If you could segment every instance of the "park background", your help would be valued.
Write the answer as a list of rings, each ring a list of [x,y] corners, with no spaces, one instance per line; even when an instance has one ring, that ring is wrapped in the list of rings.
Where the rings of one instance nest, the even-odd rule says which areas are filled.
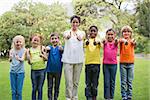
[[[35,33],[40,33],[44,38],[43,45],[49,45],[49,34],[52,32],[56,32],[60,34],[62,41],[62,33],[66,30],[70,28],[70,24],[69,20],[71,16],[75,14],[81,16],[81,24],[79,28],[87,33],[89,26],[94,25],[98,26],[100,36],[104,38],[105,32],[108,28],[113,28],[117,33],[117,38],[121,37],[120,29],[125,25],[130,25],[133,29],[133,36],[137,42],[137,46],[135,49],[136,56],[135,59],[135,69],[133,85],[133,100],[150,100],[150,70],[149,65],[150,57],[149,59],[150,47],[150,38],[149,40],[150,34],[150,0],[71,0],[67,3],[62,3],[58,0],[54,0],[51,4],[46,3],[39,0],[20,0],[11,7],[11,9],[5,12],[0,15],[0,96],[0,100],[11,100],[11,96],[9,76],[9,70],[8,53],[11,47],[12,40],[14,36],[20,34],[24,36],[26,40],[26,47],[30,47],[29,37]],[[24,85],[23,90],[23,100],[31,100],[31,89],[30,70],[30,66],[26,63],[25,69],[26,73]],[[83,68],[80,80],[79,89],[79,100],[85,100],[84,91],[85,86],[84,65]],[[119,65],[118,67],[116,83],[115,100],[121,100],[120,87],[120,80]],[[99,87],[98,100],[103,100],[103,81],[102,66],[101,70],[99,82]],[[61,83],[59,100],[65,100],[65,82],[64,77],[62,72],[62,78]],[[45,81],[43,92],[44,90],[43,96],[44,100],[47,100],[47,81]]]

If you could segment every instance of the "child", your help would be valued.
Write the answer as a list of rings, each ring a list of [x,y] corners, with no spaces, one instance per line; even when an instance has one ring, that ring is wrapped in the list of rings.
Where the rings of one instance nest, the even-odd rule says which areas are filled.
[[[59,37],[57,33],[52,33],[50,36],[50,41],[52,44],[52,46],[50,46],[50,45],[45,48],[47,49],[49,54],[48,55],[48,59],[46,71],[47,71],[48,88],[48,100],[56,100],[58,99],[59,91],[60,82],[62,70],[62,63],[61,61],[63,50],[62,46],[59,46]],[[53,86],[54,88],[54,99],[52,99],[53,95],[52,97]],[[54,86],[53,84],[54,82]]]
[[[42,99],[42,90],[45,78],[45,61],[47,58],[45,50],[44,52],[45,47],[41,45],[42,40],[42,36],[37,34],[38,35],[33,35],[30,39],[32,46],[30,49],[29,48],[27,52],[28,56],[28,62],[31,66],[31,73],[32,89],[32,100],[37,100],[36,98],[37,98],[36,94],[37,94],[36,92],[38,92],[38,96],[38,100],[43,100]]]
[[[115,41],[116,34],[114,30],[112,29],[108,29],[106,32],[106,40],[103,41],[103,67],[104,83],[104,98],[107,100],[113,100],[114,96],[115,86],[116,73],[117,69],[117,55],[118,43],[117,38]]]
[[[71,29],[64,32],[63,37],[64,35],[65,42],[64,51],[62,56],[62,60],[64,67],[65,80],[66,82],[65,81],[66,87],[66,100],[78,100],[78,85],[83,64],[84,60],[84,54],[83,45],[83,41],[85,33],[77,28],[79,27],[81,20],[80,22],[80,17],[75,15],[73,16],[72,16],[70,21],[71,23]]]
[[[121,84],[121,89],[122,99],[125,100],[131,100],[132,98],[132,83],[134,71],[134,48],[136,44],[135,40],[132,37],[132,28],[129,26],[124,26],[121,30],[121,31],[123,38],[120,39],[120,68]]]
[[[100,41],[97,41],[95,40],[98,33],[98,28],[95,26],[91,26],[89,29],[90,33],[89,35],[89,39],[86,40],[85,43],[86,44],[85,47],[85,73],[86,74],[85,79],[86,86],[85,91],[85,95],[87,100],[96,100],[97,93],[98,89],[98,82],[100,71],[100,48],[101,46]]]
[[[25,45],[25,40],[23,36],[19,35],[18,35],[14,37],[12,43],[12,49],[11,49],[9,54],[10,66],[10,80],[11,86],[12,96],[12,100],[22,100],[22,91],[24,79],[25,72],[24,67],[24,61],[26,52]]]

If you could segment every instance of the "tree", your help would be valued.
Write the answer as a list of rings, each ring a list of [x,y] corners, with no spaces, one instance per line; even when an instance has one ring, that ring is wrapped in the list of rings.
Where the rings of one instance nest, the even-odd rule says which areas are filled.
[[[149,38],[150,36],[150,1],[148,0],[143,0],[143,2],[139,2],[138,5],[137,10],[138,14],[137,15],[137,19],[138,25],[139,33],[144,36]]]
[[[140,33],[136,36],[137,40],[137,46],[136,51],[139,52],[144,52],[146,54],[150,53],[150,48],[149,50],[150,46],[150,39],[149,41],[150,33],[150,7],[149,9],[150,5],[150,1],[148,0],[141,0],[143,1],[138,1],[138,3],[136,9],[136,16],[137,30],[136,29],[137,33]]]
[[[134,15],[129,13],[128,9],[125,8],[127,7],[123,7],[123,3],[127,2],[127,0],[81,0],[74,0],[75,13],[80,16],[82,16],[84,22],[88,22],[89,24],[84,23],[83,26],[87,28],[85,29],[88,29],[86,25],[92,24],[92,20],[90,20],[91,22],[87,21],[89,20],[87,17],[91,18],[91,19],[98,20],[93,22],[95,22],[94,24],[100,23],[98,27],[103,30],[104,28],[107,29],[111,27],[115,28],[115,29],[118,33],[120,32],[120,28],[125,25],[129,25],[134,26],[135,22],[135,20]]]
[[[35,33],[39,33],[43,35],[45,40],[44,43],[45,45],[49,44],[49,36],[51,32],[58,32],[59,34],[64,31],[68,27],[67,18],[68,18],[66,10],[63,5],[57,2],[52,4],[53,5],[48,5],[41,3],[35,3],[31,1],[20,1],[18,4],[14,5],[14,7],[9,11],[0,16],[0,41],[1,39],[0,46],[0,51],[5,50],[7,50],[11,48],[12,38],[16,35],[20,34],[24,36],[26,40],[26,45],[29,46],[29,39],[30,35]]]

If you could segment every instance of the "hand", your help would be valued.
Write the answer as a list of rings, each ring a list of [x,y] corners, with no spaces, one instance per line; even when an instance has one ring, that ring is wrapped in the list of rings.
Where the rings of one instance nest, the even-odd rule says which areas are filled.
[[[92,43],[95,45],[97,45],[97,42],[95,41]]]
[[[9,60],[11,63],[13,56],[13,54],[11,52],[9,56]]]
[[[102,42],[104,45],[106,42],[105,38]]]
[[[27,48],[26,50],[27,54],[26,52],[27,56],[28,61],[29,60],[31,56],[31,53],[29,48]]]
[[[68,34],[66,38],[69,39],[71,38],[71,31],[70,34]]]
[[[79,36],[77,36],[77,39],[80,41],[83,39]]]
[[[95,45],[99,44],[97,45],[100,45],[100,41],[94,41],[93,44]]]
[[[99,40],[97,43],[99,46],[101,44]]]
[[[121,38],[121,42],[122,42],[126,45],[128,45],[128,41],[127,40],[123,38],[122,40]]]
[[[32,65],[31,61],[29,60],[28,59],[28,64],[31,65]]]
[[[87,45],[89,45],[89,40],[88,40],[84,43]]]
[[[48,45],[45,49],[45,52],[48,53],[50,52],[50,47]]]
[[[115,45],[117,45],[119,41],[116,37],[115,40]]]
[[[41,52],[39,56],[42,58],[43,56],[43,54]]]
[[[19,60],[20,56],[19,58],[18,54],[15,55],[16,60],[20,61]]]
[[[131,41],[131,43],[135,45],[136,44],[136,40],[133,38]]]
[[[124,44],[127,45],[128,45],[128,41],[125,41]]]
[[[61,46],[59,46],[59,50],[62,51],[63,51],[63,47]]]
[[[68,34],[67,39],[70,39],[71,37],[71,35],[69,35]]]

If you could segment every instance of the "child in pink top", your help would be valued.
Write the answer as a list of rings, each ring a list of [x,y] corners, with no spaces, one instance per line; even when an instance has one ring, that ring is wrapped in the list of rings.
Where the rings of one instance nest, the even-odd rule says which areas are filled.
[[[103,51],[104,49],[103,56],[103,67],[104,83],[104,98],[107,99],[112,100],[114,98],[115,82],[117,67],[117,56],[118,42],[119,41],[115,40],[116,34],[114,30],[112,29],[108,29],[106,32],[106,40],[103,41]]]

